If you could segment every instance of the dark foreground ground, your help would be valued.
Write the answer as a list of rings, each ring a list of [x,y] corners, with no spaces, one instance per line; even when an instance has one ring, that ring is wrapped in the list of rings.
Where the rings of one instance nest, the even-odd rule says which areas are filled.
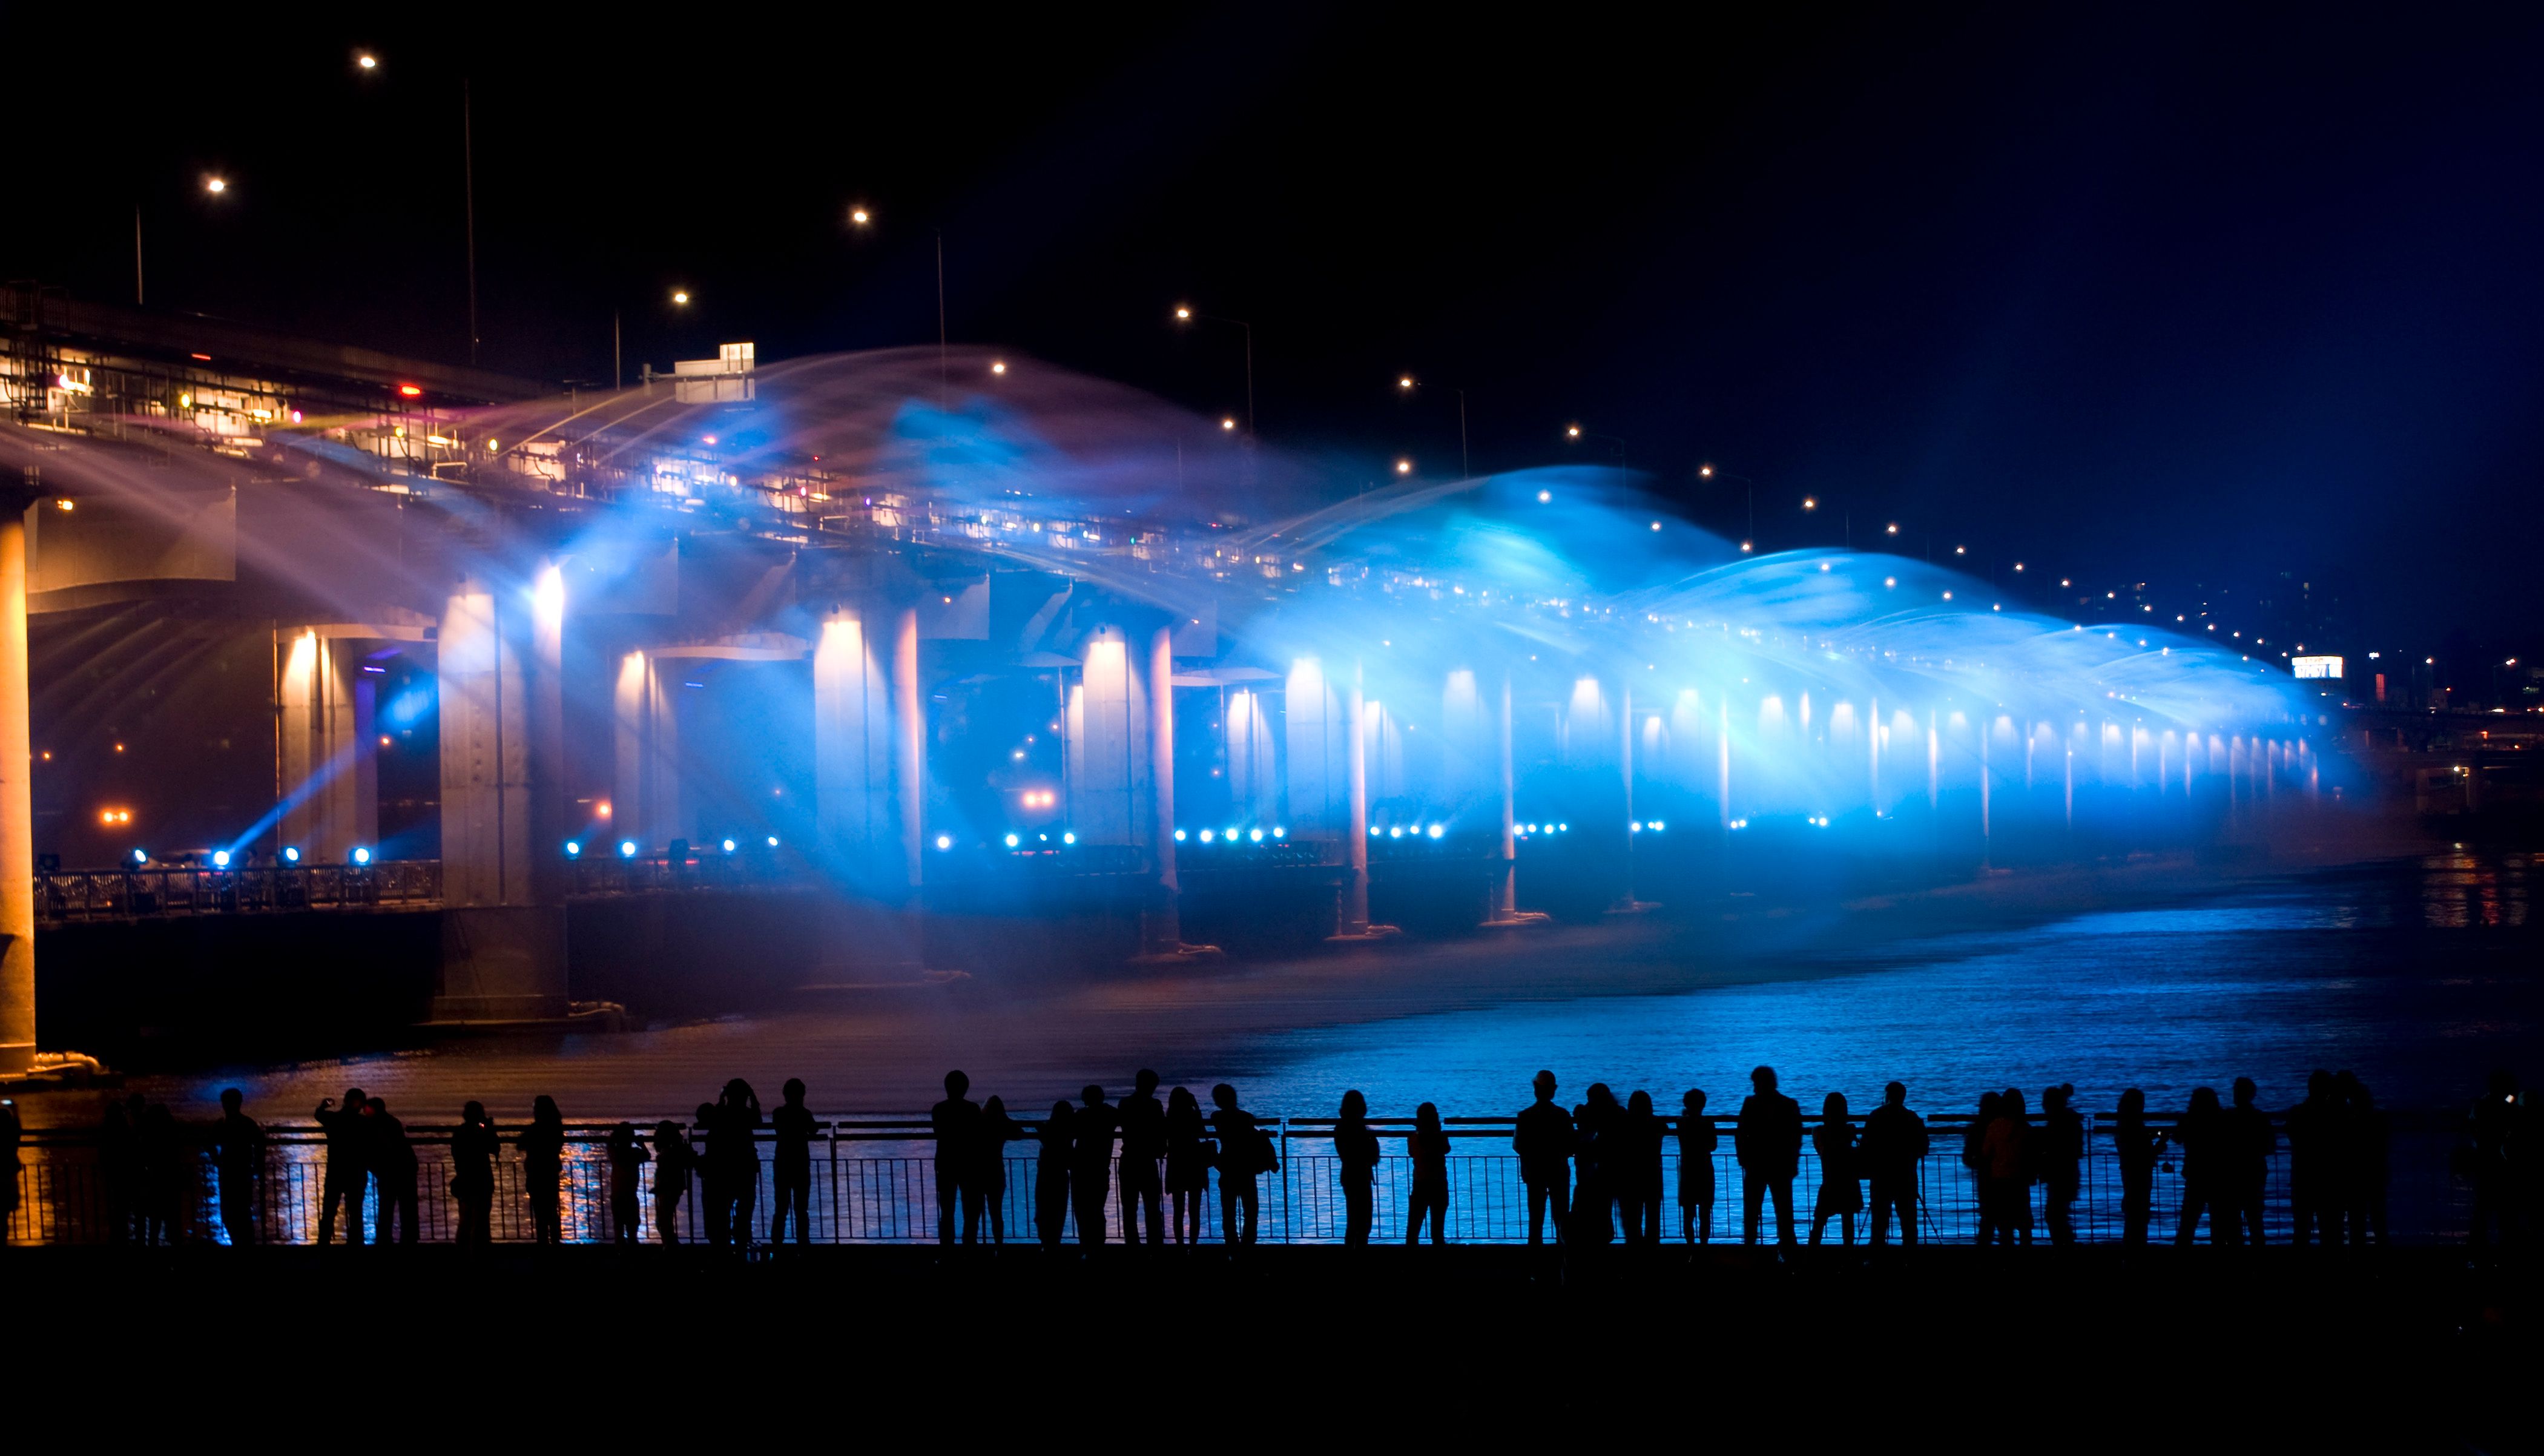
[[[1107,1249],[1092,1262],[1036,1250],[825,1249],[743,1264],[695,1250],[502,1249],[478,1255],[434,1247],[392,1251],[186,1251],[138,1256],[86,1248],[0,1252],[10,1330],[7,1383],[31,1450],[168,1420],[210,1440],[223,1422],[326,1445],[330,1428],[358,1446],[657,1445],[705,1437],[727,1447],[811,1439],[831,1449],[885,1443],[963,1451],[1010,1441],[1057,1449],[1512,1448],[2506,1452],[2538,1449],[2536,1279],[2432,1249],[2357,1258],[2228,1251],[1990,1254],[1950,1248],[1873,1264],[1834,1253],[1786,1262],[1732,1249],[1571,1263],[1510,1248],[1260,1249],[1243,1257]]]

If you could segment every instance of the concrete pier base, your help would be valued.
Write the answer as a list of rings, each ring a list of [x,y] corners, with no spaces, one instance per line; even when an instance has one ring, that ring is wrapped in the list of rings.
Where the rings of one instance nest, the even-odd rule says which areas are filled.
[[[568,1014],[566,940],[566,913],[562,907],[482,906],[446,909],[442,916],[442,952],[439,979],[433,1002],[433,1017],[437,1022],[553,1019]]]

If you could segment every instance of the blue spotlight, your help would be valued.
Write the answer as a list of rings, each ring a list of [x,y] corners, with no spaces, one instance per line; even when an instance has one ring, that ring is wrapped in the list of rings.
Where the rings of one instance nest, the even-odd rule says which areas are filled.
[[[1568,823],[1559,823],[1556,827],[1557,832],[1568,832]]]
[[[367,847],[355,847],[351,852],[351,858],[353,863],[358,866],[366,866],[371,862],[372,852]]]
[[[634,858],[638,852],[638,846],[633,840],[621,841],[618,847],[618,850],[622,858]]]
[[[210,859],[215,868],[225,868],[229,866],[232,857],[230,851],[226,849],[214,850]]]
[[[301,850],[295,846],[286,846],[280,851],[282,859],[287,863],[297,864],[301,858]]]
[[[567,841],[564,845],[564,851],[569,858],[575,858],[580,856],[583,848],[579,841]],[[294,860],[298,858],[296,849],[285,849],[286,857]]]
[[[935,838],[935,846],[939,851],[949,851],[953,845],[952,836],[945,834],[941,834]]]
[[[1403,836],[1403,831],[1401,827],[1390,827],[1388,834],[1389,839],[1399,839]]]
[[[1214,830],[1206,829],[1199,832],[1200,843],[1207,844],[1213,843],[1214,838]]]
[[[1006,847],[1011,849],[1018,848],[1020,843],[1019,835],[1013,833],[1009,833],[1004,836],[1004,843]]]
[[[1073,832],[1065,832],[1063,836],[1063,841],[1065,845],[1070,845],[1073,846],[1076,842],[1076,837]]]
[[[1264,838],[1264,833],[1260,828],[1249,831],[1248,837],[1250,842],[1260,844]]]
[[[1273,838],[1277,840],[1286,839],[1286,827],[1276,826],[1272,832]]]
[[[1184,842],[1186,838],[1186,832],[1181,829],[1176,829],[1173,834],[1173,838],[1175,842],[1180,843]]]
[[[130,852],[129,858],[135,867],[146,865],[150,857],[145,849],[136,847]]]
[[[737,843],[734,839],[726,838],[721,843],[722,850],[729,855],[737,850]]]
[[[1643,822],[1635,821],[1630,824],[1630,833],[1640,834],[1644,828]]]
[[[773,836],[767,836],[765,842],[767,848],[774,849],[779,846],[779,841],[777,837]]]
[[[1651,820],[1648,825],[1649,829],[1654,832],[1662,832],[1666,829],[1664,822],[1659,820]]]
[[[1223,831],[1223,839],[1230,843],[1234,843],[1238,837],[1238,830],[1232,827]]]
[[[1441,839],[1444,834],[1444,826],[1436,823],[1428,827],[1428,837],[1435,840]]]

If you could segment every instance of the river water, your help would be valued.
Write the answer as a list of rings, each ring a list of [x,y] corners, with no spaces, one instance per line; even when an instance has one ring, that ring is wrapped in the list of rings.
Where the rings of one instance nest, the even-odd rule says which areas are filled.
[[[2310,1069],[2355,1070],[2386,1106],[2431,1109],[2465,1104],[2494,1066],[2544,1075],[2544,986],[2530,915],[2528,855],[2455,852],[2302,875],[2181,906],[2081,914],[2028,928],[1930,937],[1866,957],[1863,971],[1672,994],[1533,1003],[1286,1033],[1241,1050],[1256,1103],[1328,1113],[1344,1087],[1364,1090],[1374,1106],[1508,1110],[1524,1103],[1528,1071],[1549,1066],[1576,1092],[1590,1080],[1649,1090],[1666,1112],[1690,1087],[1707,1089],[1717,1112],[1735,1108],[1754,1065],[1774,1064],[1786,1089],[1814,1110],[1825,1092],[1842,1092],[1860,1114],[1893,1078],[1908,1084],[1919,1106],[1964,1112],[1989,1088],[2073,1086],[2080,1106],[2107,1110],[2126,1087],[2142,1088],[2154,1108],[2180,1108],[2193,1088],[2253,1076],[2266,1107],[2296,1101]]]

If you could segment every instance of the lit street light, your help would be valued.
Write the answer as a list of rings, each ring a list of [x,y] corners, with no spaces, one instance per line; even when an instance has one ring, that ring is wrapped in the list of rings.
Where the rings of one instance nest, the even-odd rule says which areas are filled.
[[[848,215],[848,221],[855,226],[867,226],[871,221],[871,214],[868,208],[861,205],[851,206]]]
[[[1244,330],[1244,356],[1247,404],[1245,414],[1246,435],[1250,440],[1256,436],[1250,322],[1233,318],[1198,313],[1188,305],[1180,304],[1173,309],[1173,317],[1178,324],[1199,321],[1227,323]]]
[[[1755,536],[1755,481],[1744,475],[1720,470],[1710,462],[1700,463],[1697,473],[1700,478],[1709,480],[1717,477],[1741,481],[1746,489],[1747,534],[1749,539],[1742,542],[1741,550],[1751,551]]]
[[[213,195],[220,195],[225,194],[229,186],[225,179],[216,175],[206,177],[203,184],[206,192]]]
[[[1457,386],[1443,386],[1451,389],[1458,396],[1461,445],[1461,477],[1472,477],[1469,451],[1466,390]],[[1424,386],[1413,374],[1400,375],[1397,384],[1400,391],[1409,395]]]
[[[1401,476],[1408,476],[1413,471],[1413,462],[1408,458],[1399,458],[1394,465],[1395,473]]]
[[[671,296],[671,301],[676,306],[686,306],[690,301],[690,295],[685,289],[675,289]]]
[[[356,58],[357,67],[361,71],[367,73],[375,71],[378,67],[378,60],[373,54],[366,52],[358,52]]]

